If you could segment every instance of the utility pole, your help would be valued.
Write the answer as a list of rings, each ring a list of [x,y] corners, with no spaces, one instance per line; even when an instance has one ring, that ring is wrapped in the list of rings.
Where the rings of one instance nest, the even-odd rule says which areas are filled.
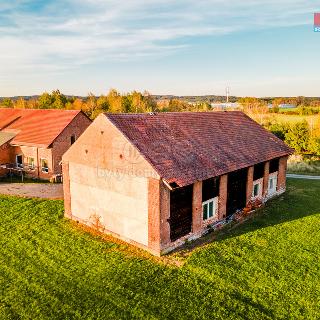
[[[229,99],[230,89],[227,85],[226,90],[226,103],[229,103]]]

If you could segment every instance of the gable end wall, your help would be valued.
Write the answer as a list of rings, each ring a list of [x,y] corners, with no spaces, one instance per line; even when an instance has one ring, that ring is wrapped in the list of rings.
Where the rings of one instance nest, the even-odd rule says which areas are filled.
[[[159,182],[160,178],[150,165],[127,140],[121,133],[105,116],[100,115],[63,157],[64,193],[68,200],[65,204],[66,208],[66,215],[87,225],[126,240],[142,246],[148,248],[150,239],[149,228],[149,197],[148,193],[150,180],[154,181],[155,187]]]
[[[52,160],[53,172],[56,174],[61,173],[61,167],[60,163],[62,159],[63,154],[71,147],[71,136],[74,134],[77,140],[92,122],[89,118],[87,118],[81,111],[72,121],[61,133],[55,140],[52,145]]]

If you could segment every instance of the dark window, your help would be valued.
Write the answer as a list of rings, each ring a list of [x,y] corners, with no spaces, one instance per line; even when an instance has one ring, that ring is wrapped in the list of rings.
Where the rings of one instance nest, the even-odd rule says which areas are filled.
[[[260,189],[260,185],[261,184],[257,183],[255,185],[254,183],[253,192],[253,197],[257,197],[259,194]]]
[[[219,195],[219,177],[214,177],[216,178],[211,178],[203,181],[202,188],[202,202],[204,202],[215,197]]]
[[[23,168],[23,155],[16,155],[16,166],[20,168]]]
[[[76,137],[77,136],[73,135],[71,137],[71,145],[74,144],[75,140],[76,142]]]
[[[265,164],[264,162],[262,163],[256,164],[254,167],[254,175],[253,179],[254,181],[258,179],[260,179],[264,177],[264,168]]]
[[[275,159],[272,159],[270,162],[270,164],[269,173],[273,173],[278,171],[279,167],[279,158]]]

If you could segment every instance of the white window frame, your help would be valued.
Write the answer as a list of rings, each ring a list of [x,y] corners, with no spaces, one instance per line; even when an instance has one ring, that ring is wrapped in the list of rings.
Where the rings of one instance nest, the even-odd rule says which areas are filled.
[[[19,168],[23,168],[23,161],[24,159],[23,154],[17,154],[16,157],[16,167]],[[18,164],[17,158],[21,156],[22,158],[22,163],[20,164]]]
[[[44,158],[40,158],[41,172],[44,173],[49,173],[49,164],[48,159]],[[42,162],[42,161],[46,161],[48,165],[47,167],[43,167]]]
[[[202,217],[203,221],[206,221],[217,217],[218,209],[218,197],[214,197],[216,198],[212,198],[206,201],[202,202]],[[212,204],[212,216],[209,216],[209,206],[211,202]],[[206,204],[207,206],[208,210],[206,214],[206,218],[204,218],[204,208]]]
[[[252,193],[251,198],[254,199],[258,199],[262,198],[263,179],[264,178],[253,181]],[[256,184],[257,186],[258,184],[258,193],[256,196],[254,193]]]
[[[27,163],[28,167],[30,170],[34,170],[35,168],[35,158],[33,157],[27,157]],[[30,159],[33,159],[33,163],[31,166],[30,162]]]
[[[268,195],[270,196],[274,195],[277,191],[277,187],[278,177],[277,173],[276,173],[269,175],[268,182]],[[271,190],[270,185],[271,185],[270,181],[273,180],[273,187]]]

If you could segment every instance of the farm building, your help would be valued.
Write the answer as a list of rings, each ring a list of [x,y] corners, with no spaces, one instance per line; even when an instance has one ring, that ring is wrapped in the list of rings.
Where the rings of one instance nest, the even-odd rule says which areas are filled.
[[[286,144],[241,112],[229,112],[122,114],[101,114],[63,157],[64,190],[65,196],[65,213],[68,217],[112,234],[158,255],[165,253],[180,245],[187,239],[193,239],[202,235],[215,223],[227,219],[237,211],[246,207],[249,202],[258,200],[263,202],[272,197],[284,193],[286,186],[286,170],[287,156],[293,152]]]
[[[48,180],[57,176],[61,175],[61,164],[62,156],[91,123],[91,120],[82,112],[77,110],[68,111],[64,110],[22,109],[12,109],[4,108],[0,110],[0,175],[5,175],[9,173],[13,173],[34,178],[39,178]]]

